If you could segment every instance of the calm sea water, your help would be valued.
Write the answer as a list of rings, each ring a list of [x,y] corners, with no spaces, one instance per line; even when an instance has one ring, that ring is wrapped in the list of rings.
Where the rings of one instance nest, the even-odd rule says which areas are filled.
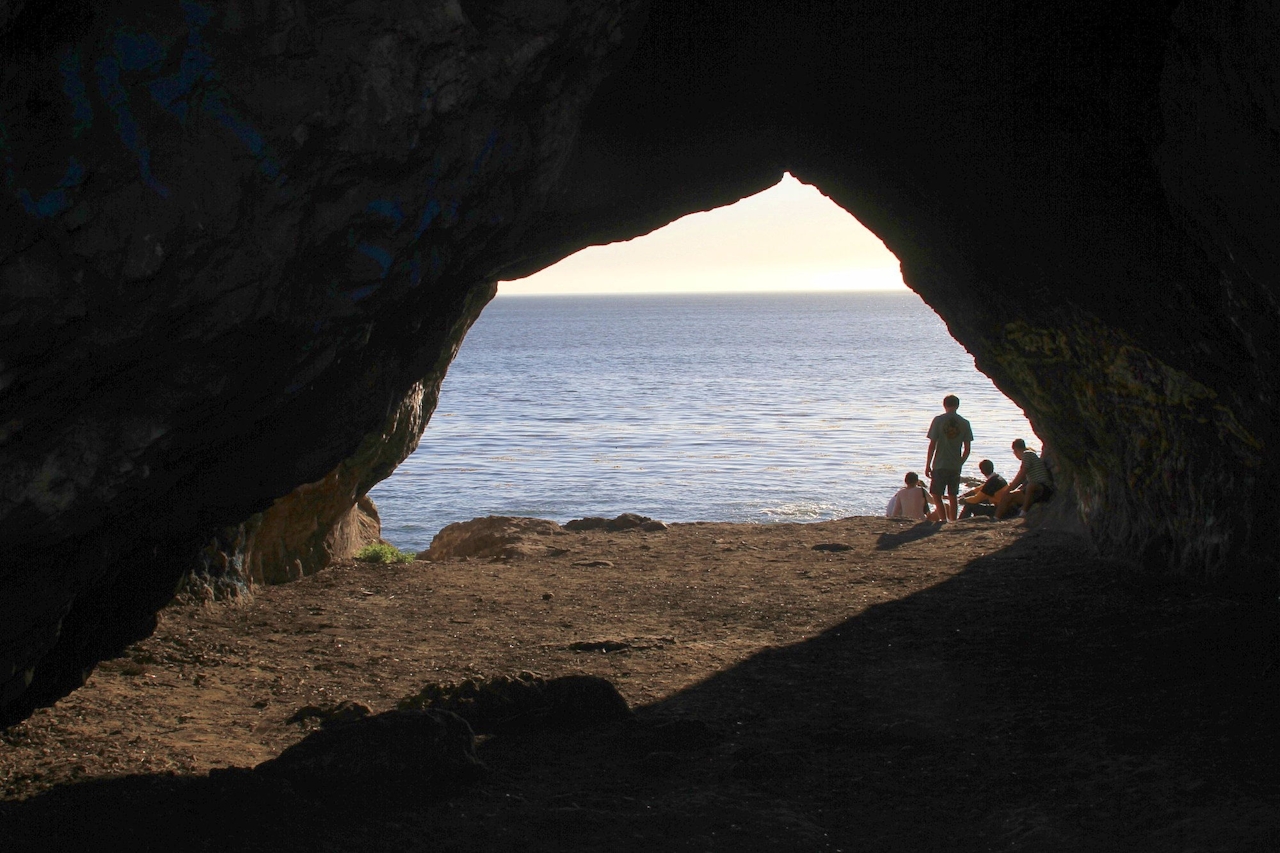
[[[839,293],[498,297],[471,329],[442,387],[440,402],[416,452],[371,493],[382,515],[384,537],[403,549],[421,549],[447,523],[491,514],[532,516],[556,520],[634,512],[670,522],[702,520],[749,522],[810,521],[881,513],[908,469],[923,473],[928,425],[947,393],[956,393],[976,435],[967,474],[977,476],[976,461],[990,457],[1007,477],[1017,469],[1008,444],[1016,436],[1036,441],[1024,414],[983,376],[937,315],[913,293]]]

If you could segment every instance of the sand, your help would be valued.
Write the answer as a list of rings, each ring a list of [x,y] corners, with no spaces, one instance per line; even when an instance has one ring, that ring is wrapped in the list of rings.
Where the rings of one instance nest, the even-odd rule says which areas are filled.
[[[242,602],[176,603],[162,612],[157,633],[95,670],[84,688],[4,733],[0,745],[0,848],[9,851],[124,846],[145,850],[798,850],[1280,850],[1275,612],[1243,598],[1149,581],[1066,535],[981,518],[944,526],[878,518],[852,518],[813,524],[674,524],[663,530],[531,535],[514,558],[337,566],[294,584],[261,588]],[[427,685],[522,673],[544,678],[586,673],[610,679],[635,713],[635,722],[483,737],[476,748],[489,773],[443,798],[342,786],[320,798],[226,768],[250,768],[277,755],[320,724],[298,711],[356,701],[379,713]]]

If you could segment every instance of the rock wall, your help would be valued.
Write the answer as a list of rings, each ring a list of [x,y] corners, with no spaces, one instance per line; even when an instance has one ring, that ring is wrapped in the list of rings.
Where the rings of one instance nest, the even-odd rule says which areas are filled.
[[[1274,590],[1276,547],[1259,508],[1274,477],[1280,154],[1280,14],[1271,3],[1196,0],[1124,11],[1104,2],[989,3],[970,9],[887,2],[793,4],[622,0],[367,2],[86,3],[0,1],[0,580],[0,723],[73,690],[94,663],[148,632],[181,577],[194,567],[271,580],[314,570],[334,551],[333,529],[417,442],[450,358],[499,279],[534,271],[586,245],[639,235],[689,212],[728,203],[774,183],[785,169],[816,185],[876,232],[902,260],[904,275],[1047,440],[1097,546],[1176,574]]]

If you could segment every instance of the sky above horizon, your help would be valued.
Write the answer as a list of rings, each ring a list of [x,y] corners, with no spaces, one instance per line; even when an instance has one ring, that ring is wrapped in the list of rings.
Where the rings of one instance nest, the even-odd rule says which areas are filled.
[[[589,247],[537,273],[520,280],[499,283],[499,295],[857,290],[905,290],[897,258],[860,222],[817,190],[787,174],[778,184],[758,194],[714,210],[687,215],[658,230],[625,242]]]

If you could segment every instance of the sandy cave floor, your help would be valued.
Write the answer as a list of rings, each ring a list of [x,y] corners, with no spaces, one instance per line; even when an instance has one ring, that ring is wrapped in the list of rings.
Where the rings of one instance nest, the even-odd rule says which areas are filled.
[[[332,851],[387,850],[657,851],[1050,850],[1280,851],[1280,675],[1277,671],[1275,612],[1228,596],[1151,585],[1068,536],[982,519],[941,526],[870,517],[813,524],[675,524],[667,530],[569,533],[530,544],[551,556],[384,565],[346,564],[232,604],[176,604],[163,611],[156,634],[96,669],[85,688],[0,735],[0,848],[6,851],[95,849]],[[550,677],[586,672],[612,680],[641,720],[692,722],[702,737],[636,746],[619,724],[489,737],[477,749],[489,773],[442,800],[338,787],[320,801],[245,774],[209,773],[218,768],[255,766],[303,738],[317,723],[288,721],[300,708],[353,700],[382,712],[423,685],[523,672]]]

